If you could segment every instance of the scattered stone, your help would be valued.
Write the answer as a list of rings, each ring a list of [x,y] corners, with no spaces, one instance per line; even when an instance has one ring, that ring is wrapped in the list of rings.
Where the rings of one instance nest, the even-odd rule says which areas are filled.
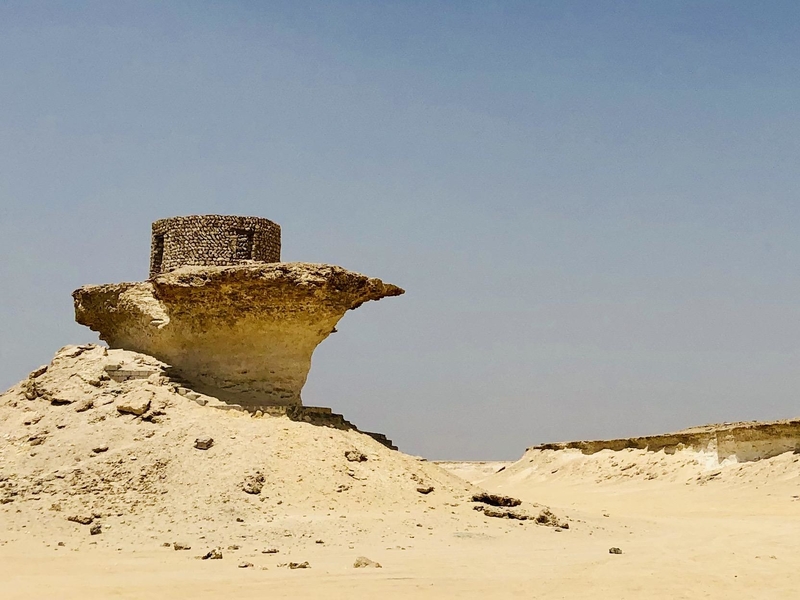
[[[234,551],[239,550],[240,548],[240,546],[235,544],[227,546],[227,550]]]
[[[25,398],[32,401],[38,398],[39,394],[37,390],[36,385],[32,378],[24,380],[21,384],[21,389]]]
[[[56,503],[52,503],[49,510],[58,512],[62,511],[62,508],[60,504]]]
[[[291,569],[303,569],[310,568],[310,564],[306,561],[305,561],[301,563],[293,562],[289,562],[288,564],[288,568]]]
[[[548,509],[544,508],[535,519],[536,523],[539,524],[564,529],[569,529],[569,524],[565,521],[559,521],[558,517]]]
[[[187,544],[179,542],[174,542],[172,545],[174,550],[176,551],[185,550],[190,550],[191,546]],[[166,543],[167,546],[169,546],[169,543]]]
[[[173,545],[169,542],[163,542],[162,545],[162,547],[170,547]]]
[[[279,550],[275,548],[269,548],[262,550],[263,555],[264,554],[275,554],[279,552]]]
[[[206,554],[202,556],[202,560],[215,559],[222,559],[223,557],[221,550],[218,548],[214,548],[206,553]]]
[[[253,563],[247,562],[240,562],[238,565],[239,568],[251,568],[253,567]]]
[[[256,472],[257,473],[245,477],[242,488],[246,493],[256,495],[261,493],[265,479],[262,473]]]
[[[79,412],[84,412],[94,407],[93,399],[86,399],[77,403],[75,407],[75,411],[81,413]]]
[[[609,553],[612,554],[622,554],[622,550],[620,548],[616,547],[613,547],[609,548]]]
[[[44,443],[46,439],[46,432],[41,433],[30,436],[28,440],[31,446],[36,446],[40,445]]]
[[[30,373],[29,376],[30,379],[34,379],[37,378],[45,373],[48,369],[48,365],[42,365]]]
[[[350,462],[363,462],[368,460],[367,456],[359,451],[355,450],[349,450],[345,452],[345,458]]]
[[[84,525],[88,525],[92,523],[94,519],[94,517],[90,515],[72,515],[67,518],[68,521],[75,522]]]
[[[100,523],[95,523],[91,526],[90,530],[90,534],[93,535],[97,535],[102,533],[102,527]]]
[[[37,424],[43,417],[43,415],[37,413],[33,413],[23,421],[23,424],[27,426]]]
[[[318,544],[324,544],[324,541],[321,539],[317,539],[315,543]]]
[[[524,521],[532,518],[529,514],[523,511],[505,507],[496,507],[481,505],[473,507],[473,509],[480,512],[489,517],[510,519]]]
[[[381,564],[366,557],[360,555],[355,561],[353,565],[354,568],[382,568]]]
[[[65,545],[66,544],[62,541],[59,541],[57,544],[58,547],[64,547]]]
[[[117,411],[123,414],[132,414],[138,416],[143,415],[150,407],[150,397],[145,395],[127,394],[116,403]]]
[[[434,487],[432,486],[420,486],[422,487],[417,487],[417,491],[421,494],[426,495],[434,491]]]
[[[104,452],[108,451],[109,447],[110,446],[103,444],[105,445],[98,446],[92,449],[92,451],[96,454],[104,453]]]
[[[205,450],[209,449],[213,445],[214,441],[210,436],[201,436],[196,439],[194,445],[195,449]]]
[[[497,507],[515,507],[521,505],[521,500],[507,496],[497,495],[483,492],[478,494],[473,495],[472,500],[474,502],[479,502]]]

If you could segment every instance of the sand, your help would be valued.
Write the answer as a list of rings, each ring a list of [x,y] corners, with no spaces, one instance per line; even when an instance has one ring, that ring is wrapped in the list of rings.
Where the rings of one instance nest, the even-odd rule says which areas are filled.
[[[0,568],[3,598],[368,598],[796,598],[800,584],[797,554],[800,536],[800,456],[791,451],[754,461],[723,460],[703,449],[683,448],[669,454],[639,449],[601,450],[587,455],[577,449],[529,450],[515,463],[432,463],[388,449],[364,434],[275,417],[260,417],[202,406],[175,392],[165,375],[124,383],[91,378],[109,358],[103,348],[64,348],[35,386],[25,381],[0,397]],[[470,498],[481,489],[522,499],[521,510],[533,516],[547,505],[569,528],[485,516]],[[118,410],[145,396],[151,401],[141,416]],[[382,566],[354,569],[354,561],[364,555]],[[209,450],[195,449],[195,440],[203,435],[215,439]],[[199,558],[214,548],[221,550],[221,560]],[[72,522],[68,517],[92,518],[91,525]],[[310,569],[288,569],[290,563],[309,563]],[[174,550],[174,542],[191,546],[190,550]],[[348,460],[354,450],[367,460]],[[101,534],[89,533],[94,524],[101,524]]]

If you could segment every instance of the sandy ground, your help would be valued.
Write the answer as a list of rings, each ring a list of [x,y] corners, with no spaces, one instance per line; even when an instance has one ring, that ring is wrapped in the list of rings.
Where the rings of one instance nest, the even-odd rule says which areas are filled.
[[[797,598],[800,590],[800,455],[790,452],[753,462],[719,461],[714,455],[688,449],[669,454],[639,450],[602,451],[586,455],[577,450],[530,450],[516,463],[429,463],[385,448],[367,436],[274,417],[255,418],[200,406],[174,393],[163,379],[122,385],[93,379],[89,373],[105,359],[100,349],[66,350],[57,357],[35,395],[23,384],[0,398],[0,599],[176,598],[606,598]],[[474,509],[472,481],[490,491],[526,500],[522,507],[532,515],[544,504],[570,523],[568,529],[488,517]],[[119,410],[145,395],[160,414],[133,415]],[[67,519],[78,514],[102,524],[102,534],[90,535],[89,527]],[[214,437],[214,446],[205,452],[192,446],[198,432]],[[263,474],[263,490],[256,494],[242,490],[255,473]],[[360,555],[381,563],[382,568],[353,568]],[[69,391],[75,401],[51,403],[59,389]],[[198,558],[213,548],[221,549],[221,560]],[[366,460],[353,462],[344,455],[355,448]],[[308,561],[310,569],[288,569],[286,563]],[[175,541],[191,546],[190,550],[173,550]]]

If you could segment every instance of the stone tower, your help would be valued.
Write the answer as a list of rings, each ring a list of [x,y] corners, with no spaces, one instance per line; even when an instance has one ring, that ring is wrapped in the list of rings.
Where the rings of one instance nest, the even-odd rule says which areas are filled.
[[[252,262],[271,263],[280,262],[281,242],[281,230],[279,225],[265,218],[215,215],[174,216],[152,223],[150,277],[185,266],[231,266]]]

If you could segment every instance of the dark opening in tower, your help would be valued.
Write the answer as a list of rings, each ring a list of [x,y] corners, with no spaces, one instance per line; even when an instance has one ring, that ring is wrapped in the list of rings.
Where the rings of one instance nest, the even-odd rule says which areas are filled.
[[[161,273],[164,253],[164,234],[155,234],[153,238],[153,252],[151,268],[151,274],[155,275],[156,274]]]
[[[239,260],[249,260],[253,259],[254,230],[236,230],[235,233],[234,259]]]

